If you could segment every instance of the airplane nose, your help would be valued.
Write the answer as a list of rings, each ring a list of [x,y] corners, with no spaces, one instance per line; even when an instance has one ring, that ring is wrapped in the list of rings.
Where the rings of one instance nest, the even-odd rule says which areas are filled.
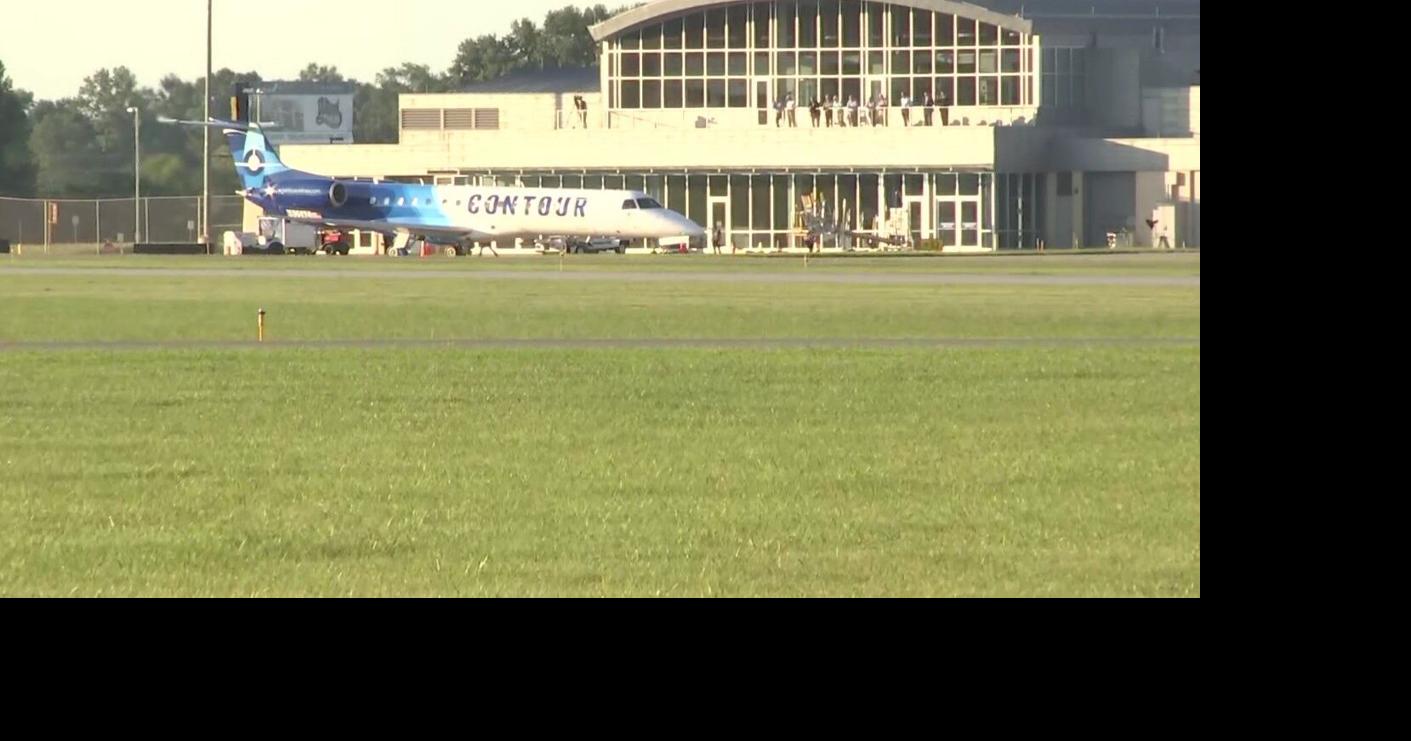
[[[682,234],[691,237],[704,237],[707,231],[701,226],[683,215],[673,213],[673,220],[680,229]]]

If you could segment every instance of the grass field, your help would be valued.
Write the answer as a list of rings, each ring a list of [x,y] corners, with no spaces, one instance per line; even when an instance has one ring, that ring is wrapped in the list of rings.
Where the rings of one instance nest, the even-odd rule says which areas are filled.
[[[319,270],[331,268],[371,271],[389,269],[435,272],[518,271],[612,271],[645,269],[668,272],[724,271],[745,272],[801,272],[805,271],[911,273],[962,273],[1060,275],[1065,274],[1199,276],[1199,253],[1184,251],[1164,254],[1054,251],[1041,255],[1033,252],[968,255],[954,254],[898,253],[883,255],[867,253],[815,255],[806,263],[799,254],[718,256],[708,254],[680,255],[568,255],[561,260],[553,255],[490,256],[413,258],[304,256],[295,258],[251,256],[232,260],[217,256],[168,256],[148,255],[94,256],[89,249],[65,249],[51,256],[29,249],[22,255],[0,255],[0,271],[5,267],[195,268],[255,270],[277,267],[282,270]]]
[[[1200,299],[1198,286],[1046,286],[572,282],[298,276],[310,261],[252,261],[290,269],[289,277],[29,274],[8,267],[235,265],[246,261],[130,257],[0,262],[0,595],[852,596],[1200,595]],[[278,340],[677,339],[689,345],[663,348],[318,346],[204,347],[194,342],[252,340],[256,307],[269,310],[271,337]],[[691,347],[689,340],[857,339],[859,347]],[[871,347],[879,339],[1017,338],[991,347]],[[337,265],[463,272],[470,261],[352,261]],[[90,343],[57,350],[35,343],[120,341],[171,344],[123,350]],[[686,261],[661,269],[721,271],[721,261]],[[1173,267],[1136,262],[1120,270],[1163,275]],[[661,262],[612,261],[615,270],[656,270]],[[1080,274],[1085,256],[1042,269]],[[803,269],[795,262],[753,261],[764,270]],[[1199,275],[1198,256],[1181,256],[1179,270]]]

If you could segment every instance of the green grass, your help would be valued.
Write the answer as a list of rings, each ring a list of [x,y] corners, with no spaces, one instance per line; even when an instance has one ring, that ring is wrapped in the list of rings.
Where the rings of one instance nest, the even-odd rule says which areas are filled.
[[[587,338],[700,338],[1199,337],[1199,287],[1132,287],[943,285],[929,286],[729,283],[725,282],[656,283],[424,280],[361,278],[124,277],[0,274],[0,294],[6,297],[0,317],[0,340],[253,340],[258,309],[265,308],[271,340],[370,339]]]
[[[1052,275],[1077,274],[1116,275],[1199,276],[1200,252],[1078,253],[1065,250],[1038,254],[1031,252],[978,255],[912,254],[871,255],[863,254],[812,256],[806,269],[802,255],[715,256],[711,255],[567,255],[562,261],[563,270],[588,272],[611,271],[722,272],[792,272],[797,271],[915,273],[970,273]],[[100,256],[71,251],[46,257],[27,248],[25,255],[0,255],[0,274],[7,268],[42,267],[178,268],[310,270],[314,269],[379,270],[390,269],[437,272],[516,271],[560,271],[560,257],[547,256],[424,258],[296,256],[276,257],[172,256],[142,255]]]
[[[366,278],[31,275],[0,269],[0,342],[250,339],[257,306],[271,310],[271,335],[281,339],[487,338],[1106,337],[1153,341],[1129,346],[1012,346],[978,349],[571,349],[325,348],[0,350],[0,595],[739,596],[1200,595],[1200,351],[1198,345],[1160,346],[1161,338],[1199,337],[1199,288],[1091,286],[958,286],[398,280]]]
[[[1199,595],[1199,351],[1192,348],[1131,350],[661,352],[645,351],[259,351],[13,354],[5,358],[0,440],[0,593],[11,595]]]

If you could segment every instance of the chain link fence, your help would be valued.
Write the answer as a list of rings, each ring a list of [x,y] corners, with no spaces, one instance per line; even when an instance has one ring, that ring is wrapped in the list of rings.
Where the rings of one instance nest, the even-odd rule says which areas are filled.
[[[134,243],[140,223],[142,241],[148,243],[194,243],[200,236],[199,196],[141,198],[136,204],[133,198],[95,199],[19,199],[0,197],[0,239],[23,245]],[[227,230],[239,231],[243,220],[243,198],[235,195],[211,197],[211,240],[218,243],[221,233]]]

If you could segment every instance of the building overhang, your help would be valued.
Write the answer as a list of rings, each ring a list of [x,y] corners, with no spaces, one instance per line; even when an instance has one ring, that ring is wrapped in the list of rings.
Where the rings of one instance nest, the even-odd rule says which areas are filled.
[[[659,21],[698,10],[723,6],[747,4],[755,0],[655,0],[624,12],[588,28],[595,42],[601,42],[637,26]],[[974,4],[949,0],[886,0],[891,4],[899,5],[975,19],[1008,30],[1026,34],[1032,34],[1032,22],[1019,16],[1003,14]]]
[[[995,169],[997,132],[1005,127],[957,126],[928,130],[899,128],[858,131],[850,128],[809,130],[767,127],[756,129],[632,129],[562,130],[549,137],[538,131],[439,132],[410,138],[399,145],[306,146],[282,148],[283,157],[291,166],[317,173],[374,177],[409,174],[517,170],[727,171],[900,170]]]

